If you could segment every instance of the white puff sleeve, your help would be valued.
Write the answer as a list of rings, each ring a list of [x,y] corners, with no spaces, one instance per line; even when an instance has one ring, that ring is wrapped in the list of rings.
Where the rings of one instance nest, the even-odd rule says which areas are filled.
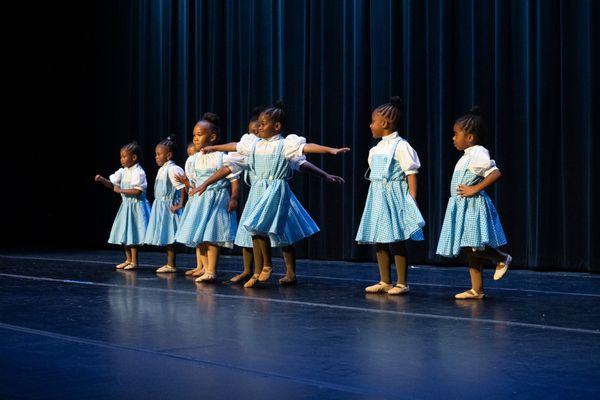
[[[181,183],[176,180],[176,176],[184,174],[184,170],[180,167],[176,165],[173,165],[169,167],[168,172],[168,177],[175,188],[175,189],[179,190],[185,188],[185,184]]]
[[[239,142],[237,143],[236,148],[237,153],[239,153],[244,156],[248,156],[252,153],[255,142],[259,140],[256,136],[248,134],[244,134],[241,138]]]
[[[395,159],[399,162],[401,168],[406,175],[417,174],[421,164],[417,153],[410,145],[407,140],[402,140],[398,145],[396,149],[395,155]]]
[[[121,183],[124,171],[124,168],[121,168],[109,176],[109,178],[110,182],[114,185],[120,185]]]
[[[131,172],[130,178],[130,182],[131,188],[140,190],[143,192],[145,192],[147,188],[147,183],[145,171],[140,167],[134,168]]]
[[[498,169],[494,160],[490,159],[489,151],[482,146],[478,146],[478,148],[474,149],[470,154],[470,159],[468,169],[476,175],[486,177],[495,170],[499,170]]]
[[[306,138],[294,134],[290,134],[284,139],[283,150],[284,157],[287,159],[299,158],[299,157],[303,156],[303,151],[306,144]]]
[[[243,170],[248,167],[247,162],[247,158],[241,154],[237,152],[231,152],[223,155],[223,165],[228,167],[231,171],[231,173],[225,177],[231,181],[234,181],[239,179]]]
[[[290,161],[290,167],[295,171],[300,171],[300,167],[305,163],[307,162],[306,156],[305,155],[301,155],[303,156],[291,158]]]

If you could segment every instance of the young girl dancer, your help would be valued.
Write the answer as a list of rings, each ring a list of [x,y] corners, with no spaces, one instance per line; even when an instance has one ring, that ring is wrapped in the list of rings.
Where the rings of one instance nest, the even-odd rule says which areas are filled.
[[[190,247],[199,247],[205,272],[195,282],[213,282],[216,278],[216,274],[219,255],[219,247],[232,247],[237,227],[236,209],[239,187],[237,177],[231,175],[226,179],[220,180],[201,192],[196,188],[190,191],[190,197],[186,206],[180,227],[176,235],[176,240]],[[217,141],[219,132],[219,117],[213,113],[206,113],[193,129],[193,140],[197,153],[193,156],[194,180],[197,185],[202,183],[226,162],[230,162],[232,157],[221,152],[206,154],[198,152],[203,148]],[[177,179],[189,186],[189,179],[183,175],[179,175]]]
[[[125,261],[117,265],[116,268],[130,270],[136,268],[138,264],[137,256],[138,252],[137,246],[142,245],[150,213],[150,207],[145,195],[147,184],[145,172],[138,163],[141,157],[141,148],[135,141],[123,146],[120,151],[120,160],[122,167],[107,179],[97,174],[94,180],[122,196],[122,202],[112,226],[108,243],[123,245],[125,252]]]
[[[494,161],[490,158],[488,150],[480,144],[485,131],[484,122],[478,107],[474,107],[467,114],[456,121],[453,127],[453,142],[456,149],[465,152],[455,166],[450,186],[450,195],[436,253],[446,257],[455,257],[462,253],[465,257],[468,263],[472,286],[470,290],[454,295],[458,299],[480,299],[484,297],[482,277],[483,260],[489,260],[496,264],[494,280],[501,279],[505,274],[512,260],[511,256],[496,249],[507,243],[497,212],[491,200],[484,190],[500,178],[501,174]]]
[[[357,243],[375,245],[380,277],[380,282],[364,289],[369,293],[385,293],[396,295],[407,293],[409,289],[407,282],[407,262],[406,239],[423,240],[422,228],[425,223],[416,203],[417,187],[417,175],[420,164],[417,153],[406,140],[400,137],[397,131],[400,126],[401,108],[401,101],[399,97],[392,97],[389,103],[377,107],[372,113],[370,127],[373,138],[382,138],[370,151],[368,159],[370,171],[369,178],[371,182],[364,210],[356,238]],[[395,287],[391,282],[391,269],[392,255],[397,273],[397,281]]]
[[[242,248],[243,264],[243,272],[231,278],[229,282],[236,283],[245,283],[253,274],[252,264],[254,259],[252,247],[252,235],[240,224],[236,233],[235,244]],[[301,170],[322,178],[329,182],[336,183],[344,183],[345,181],[341,177],[329,174],[307,161],[305,155],[291,160],[291,167],[293,171]],[[282,253],[286,269],[284,277],[279,280],[279,284],[284,286],[297,284],[296,273],[296,263],[295,250],[293,245],[282,247]],[[248,133],[242,136],[240,141],[253,140],[258,141],[258,119],[264,108],[260,107],[256,107],[253,111],[248,127]],[[252,170],[246,169],[244,172],[244,180],[250,187],[257,177]]]
[[[189,142],[187,146],[186,152],[188,156],[184,166],[184,169],[187,180],[186,192],[189,193],[195,187],[194,176],[194,160],[193,155],[197,153],[193,142]],[[187,270],[184,275],[188,276],[199,277],[204,274],[204,268],[202,262],[202,258],[200,252],[200,248],[196,247],[195,251],[196,257],[196,267],[192,269]],[[180,224],[182,220],[181,218]]]
[[[158,144],[155,149],[155,159],[159,169],[155,180],[154,193],[155,199],[153,203],[148,226],[146,230],[144,243],[157,246],[166,246],[167,256],[167,264],[157,269],[157,273],[171,273],[176,272],[176,266],[175,237],[180,221],[181,210],[186,194],[185,185],[176,180],[177,175],[183,174],[183,170],[172,161],[175,148],[174,139],[170,136]]]
[[[271,256],[271,247],[286,247],[319,231],[317,226],[291,191],[287,182],[288,177],[291,172],[290,165],[292,160],[307,153],[328,154],[338,155],[347,152],[349,148],[332,148],[306,142],[305,138],[293,134],[283,138],[282,134],[285,124],[285,115],[282,102],[262,112],[259,118],[259,140],[250,139],[225,145],[206,147],[204,151],[236,151],[244,156],[246,160],[233,160],[198,188],[199,192],[205,191],[205,185],[220,179],[229,172],[236,172],[240,168],[247,168],[255,174],[256,178],[252,185],[240,223],[252,236],[255,269],[254,274],[243,287],[248,288],[269,279],[272,271]]]

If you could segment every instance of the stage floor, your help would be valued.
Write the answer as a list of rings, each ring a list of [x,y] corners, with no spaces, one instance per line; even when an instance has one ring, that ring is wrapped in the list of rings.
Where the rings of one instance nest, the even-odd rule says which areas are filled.
[[[180,271],[175,275],[157,275],[153,270],[165,261],[161,253],[141,253],[142,268],[137,271],[115,271],[114,264],[122,259],[121,252],[0,253],[0,399],[10,399],[397,399],[600,398],[600,275],[565,273],[547,273],[510,270],[502,281],[493,282],[491,269],[484,272],[487,298],[482,301],[455,301],[452,295],[469,287],[467,268],[416,266],[409,270],[411,293],[405,296],[366,295],[362,288],[378,280],[376,264],[306,261],[298,262],[299,285],[281,289],[277,284],[278,273],[267,286],[250,289],[224,284],[198,284],[183,275],[184,267],[192,266],[193,256],[183,254],[179,259]],[[221,258],[219,282],[242,270],[240,257]],[[282,259],[275,259],[275,271],[282,273]]]

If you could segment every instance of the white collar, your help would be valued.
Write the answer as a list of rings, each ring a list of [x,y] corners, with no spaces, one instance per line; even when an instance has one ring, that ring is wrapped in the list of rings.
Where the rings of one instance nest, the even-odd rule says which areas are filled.
[[[390,141],[394,139],[398,138],[398,133],[397,131],[393,133],[382,137],[382,141]]]
[[[464,150],[465,154],[469,154],[477,148],[482,146],[478,145],[475,145],[470,147]]]
[[[137,163],[135,164],[130,167],[126,167],[123,169],[128,170],[126,171],[137,169],[135,168],[139,167],[139,163]]]
[[[263,139],[263,140],[271,142],[271,141],[275,141],[281,139],[282,137],[282,135],[280,134],[276,134],[278,135],[275,135],[269,138],[265,139]]]

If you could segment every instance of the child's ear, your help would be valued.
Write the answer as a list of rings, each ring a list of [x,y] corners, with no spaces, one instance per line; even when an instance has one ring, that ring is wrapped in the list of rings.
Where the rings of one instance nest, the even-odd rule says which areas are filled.
[[[281,131],[282,127],[282,124],[280,122],[276,122],[274,125],[275,130],[277,131]]]
[[[173,154],[172,152],[168,152],[167,155],[167,160],[171,160],[173,158]]]
[[[212,133],[210,138],[211,142],[216,142],[217,138],[217,137],[216,133]]]
[[[132,154],[132,160],[137,162],[138,160],[138,156],[136,154]]]
[[[382,119],[382,123],[381,121],[382,128],[387,129],[388,129],[390,124],[388,120],[386,119]]]

